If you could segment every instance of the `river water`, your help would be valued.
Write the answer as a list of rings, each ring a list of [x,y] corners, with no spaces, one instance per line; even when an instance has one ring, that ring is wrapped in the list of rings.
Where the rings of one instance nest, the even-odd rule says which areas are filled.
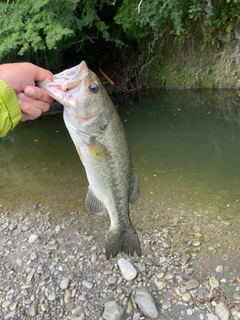
[[[200,213],[211,218],[211,214],[223,220],[230,220],[236,224],[240,224],[240,121],[239,96],[238,91],[198,90],[196,91],[156,91],[131,99],[122,99],[117,102],[120,115],[127,133],[134,163],[141,185],[141,196],[132,209],[133,219],[139,227],[149,229],[166,219],[176,217],[179,212]],[[83,167],[64,124],[62,114],[41,116],[38,120],[21,123],[9,134],[7,139],[0,147],[0,186],[1,190],[0,207],[10,211],[23,210],[33,211],[39,209],[45,212],[51,211],[54,218],[77,213],[79,217],[86,216],[85,224],[90,224],[84,203],[88,185]],[[92,226],[102,228],[97,219]]]

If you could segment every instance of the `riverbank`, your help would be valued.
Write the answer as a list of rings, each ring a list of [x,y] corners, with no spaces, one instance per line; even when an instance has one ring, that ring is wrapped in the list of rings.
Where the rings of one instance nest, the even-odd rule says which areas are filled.
[[[229,211],[224,219],[211,213],[211,218],[200,208],[193,212],[186,211],[182,208],[175,212],[171,209],[149,208],[150,211],[154,209],[156,213],[151,219],[156,221],[154,230],[144,229],[145,221],[137,219],[138,211],[143,210],[141,202],[132,210],[132,219],[138,230],[144,256],[128,257],[121,253],[117,258],[106,261],[104,249],[107,227],[109,223],[107,215],[87,217],[79,212],[66,212],[59,215],[47,210],[51,207],[46,204],[29,209],[10,211],[1,204],[0,209],[0,218],[1,248],[0,271],[2,281],[0,285],[1,319],[72,319],[76,320],[91,319],[166,319],[213,320],[240,319],[240,279],[238,250],[240,246],[239,229],[235,216]],[[119,258],[125,258],[134,268],[136,272],[132,279],[127,280],[119,267]],[[90,220],[99,226],[94,230],[83,221]],[[138,296],[143,294],[144,301],[139,303]],[[145,296],[141,291],[146,289],[149,294]]]

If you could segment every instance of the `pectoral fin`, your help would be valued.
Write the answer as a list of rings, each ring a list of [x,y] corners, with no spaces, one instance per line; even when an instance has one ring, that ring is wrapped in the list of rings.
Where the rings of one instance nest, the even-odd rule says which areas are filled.
[[[129,203],[132,204],[138,199],[140,192],[139,181],[136,173],[134,169],[133,168],[132,181],[132,186],[130,195],[129,199]]]
[[[94,138],[93,137],[88,145],[87,144],[88,150],[89,152],[94,159],[95,160],[99,161],[103,161],[104,159],[111,160],[112,160],[112,157],[106,147],[101,143]]]
[[[97,198],[90,189],[89,189],[87,194],[85,202],[87,209],[90,213],[101,215],[105,213],[106,209],[103,203],[97,199]]]

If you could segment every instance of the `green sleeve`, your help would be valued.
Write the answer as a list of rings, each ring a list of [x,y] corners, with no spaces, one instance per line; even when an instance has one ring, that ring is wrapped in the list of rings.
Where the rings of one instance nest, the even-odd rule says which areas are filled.
[[[13,129],[17,124],[20,120],[22,115],[21,112],[19,104],[15,93],[12,87],[8,85],[2,80],[0,78],[0,143],[3,141],[9,130]]]

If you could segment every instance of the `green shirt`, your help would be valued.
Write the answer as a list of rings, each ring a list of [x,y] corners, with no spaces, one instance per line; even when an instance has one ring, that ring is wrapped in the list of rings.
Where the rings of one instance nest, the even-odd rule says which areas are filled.
[[[13,129],[17,124],[20,120],[22,115],[21,112],[19,104],[15,93],[12,87],[8,85],[2,80],[0,78],[0,143],[3,142],[9,130]]]

